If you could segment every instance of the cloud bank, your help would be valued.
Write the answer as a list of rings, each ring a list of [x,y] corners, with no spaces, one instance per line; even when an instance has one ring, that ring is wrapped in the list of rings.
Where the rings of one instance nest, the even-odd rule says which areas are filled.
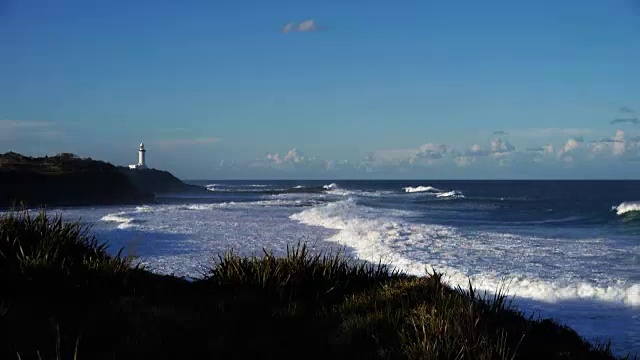
[[[640,159],[640,135],[630,136],[622,130],[618,130],[611,136],[598,139],[585,139],[585,136],[572,136],[556,143],[544,143],[538,146],[519,148],[512,142],[497,138],[484,142],[480,142],[461,148],[441,143],[425,143],[415,147],[395,149],[377,149],[356,160],[321,159],[304,155],[296,147],[284,152],[269,152],[262,158],[245,163],[249,167],[297,170],[312,169],[320,171],[359,171],[363,173],[382,171],[397,174],[434,170],[438,174],[447,169],[456,169],[481,173],[491,173],[493,169],[502,169],[527,167],[527,171],[536,166],[544,166],[559,169],[567,167],[574,168],[582,164],[588,170],[595,164],[607,166],[612,163],[623,163]]]

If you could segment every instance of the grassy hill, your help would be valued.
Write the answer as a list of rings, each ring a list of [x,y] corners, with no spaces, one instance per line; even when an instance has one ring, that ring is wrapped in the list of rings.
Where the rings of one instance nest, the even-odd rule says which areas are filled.
[[[485,296],[475,292],[472,287],[453,289],[442,283],[440,274],[416,277],[392,271],[386,266],[357,263],[339,254],[313,254],[303,245],[293,246],[286,257],[277,258],[266,252],[262,257],[242,258],[230,252],[219,257],[212,256],[212,262],[195,281],[154,274],[137,265],[134,259],[108,255],[106,247],[77,223],[70,224],[42,213],[36,217],[23,213],[0,217],[0,332],[0,359],[11,359],[359,359],[614,359],[608,347],[587,343],[574,331],[550,320],[530,318],[512,307],[502,294]]]
[[[154,194],[186,192],[206,192],[205,188],[186,184],[167,171],[152,169],[138,169],[134,170],[124,167],[117,167],[109,163],[88,158],[81,158],[71,153],[64,153],[53,156],[37,157],[30,157],[10,152],[0,155],[0,207],[6,207],[21,203],[31,207],[42,206],[110,205],[121,204],[136,204],[152,202],[155,198]]]
[[[64,153],[53,156],[37,157],[29,157],[10,152],[0,155],[0,206],[5,207],[22,202],[29,206],[39,206],[43,205],[56,206],[124,204],[135,204],[153,201],[154,197],[152,193],[142,190],[134,185],[131,181],[114,166],[108,163],[87,158],[81,158],[72,154]]]

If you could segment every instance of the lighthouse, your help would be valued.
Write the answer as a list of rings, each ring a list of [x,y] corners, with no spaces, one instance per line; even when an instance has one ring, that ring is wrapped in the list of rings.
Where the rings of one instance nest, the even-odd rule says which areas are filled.
[[[145,161],[145,156],[146,150],[144,146],[144,143],[140,143],[138,151],[138,163],[133,165],[129,165],[130,170],[131,169],[146,169],[147,167]]]

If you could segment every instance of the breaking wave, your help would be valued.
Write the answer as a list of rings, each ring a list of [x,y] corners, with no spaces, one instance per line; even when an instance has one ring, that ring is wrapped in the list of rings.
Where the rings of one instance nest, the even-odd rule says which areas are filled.
[[[464,198],[464,196],[461,192],[453,190],[454,191],[451,191],[439,193],[436,194],[436,197],[441,198]]]
[[[208,191],[219,192],[251,192],[260,191],[260,189],[270,188],[270,185],[262,184],[250,184],[246,185],[242,184],[209,184],[204,186]]]
[[[263,201],[239,202],[228,202],[209,204],[194,204],[182,205],[169,209],[165,209],[165,211],[185,210],[198,211],[204,211],[218,209],[244,208],[257,207],[309,207],[318,204],[318,202],[313,200],[265,200]]]
[[[426,192],[428,192],[437,193],[442,191],[438,189],[431,186],[419,186],[417,187],[405,187],[404,190],[407,193]]]
[[[404,190],[405,193],[427,193],[435,196],[439,198],[464,198],[464,194],[462,192],[455,190],[443,190],[430,186],[418,186],[416,187],[405,187]]]
[[[353,198],[312,208],[290,216],[291,219],[310,226],[318,226],[338,231],[334,235],[327,239],[353,249],[358,258],[376,263],[381,260],[411,274],[422,275],[433,266],[440,272],[444,272],[446,282],[453,286],[467,287],[469,279],[477,289],[492,292],[506,283],[510,294],[522,298],[548,302],[555,302],[565,300],[592,300],[615,303],[626,306],[640,306],[640,284],[597,284],[572,278],[548,280],[532,277],[528,275],[510,273],[507,277],[491,271],[485,272],[469,269],[465,270],[448,264],[447,258],[471,256],[463,253],[473,250],[475,239],[468,239],[455,228],[450,226],[408,223],[399,217],[385,216],[370,209],[359,206]],[[419,258],[414,257],[419,252]],[[458,249],[457,253],[451,253]]]
[[[258,184],[254,185],[235,185],[213,184],[205,185],[208,191],[222,193],[236,193],[262,195],[274,195],[292,193],[322,193],[332,189],[337,189],[337,187],[331,188],[326,185],[322,187],[317,186],[315,187],[311,187],[300,185],[286,188],[284,187],[279,187],[268,185],[262,185]]]
[[[324,185],[323,184],[323,189],[328,190],[335,190],[339,188],[337,184],[335,183],[330,183],[332,184]]]
[[[135,219],[131,217],[125,216],[129,213],[123,212],[118,213],[105,215],[101,219],[101,221],[118,223],[117,228],[122,229],[126,229],[131,227],[134,225]]]
[[[612,210],[616,210],[617,215],[622,215],[627,213],[640,211],[640,201],[633,201],[631,202],[623,202],[617,206],[614,206]]]
[[[215,203],[163,205],[154,207],[148,206],[140,206],[131,211],[125,211],[116,213],[108,214],[100,218],[101,221],[112,223],[117,223],[117,229],[129,229],[146,222],[138,216],[155,216],[151,214],[144,213],[169,213],[183,211],[209,211],[217,209],[249,208],[262,207],[290,207],[294,208],[305,207],[309,207],[321,204],[322,200],[314,199],[302,198],[304,199],[274,199],[254,201],[235,201]]]

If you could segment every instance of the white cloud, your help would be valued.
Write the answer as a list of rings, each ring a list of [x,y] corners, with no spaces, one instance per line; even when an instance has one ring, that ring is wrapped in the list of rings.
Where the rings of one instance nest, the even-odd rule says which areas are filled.
[[[615,141],[613,144],[613,155],[618,156],[624,154],[626,146],[625,142],[624,133],[622,130],[618,130],[615,135],[613,139]]]
[[[471,163],[475,162],[475,158],[468,156],[458,156],[454,158],[454,160],[457,166],[461,167],[465,167],[470,165]]]
[[[614,156],[618,157],[624,155],[627,149],[636,148],[637,142],[634,138],[630,139],[626,139],[624,131],[618,129],[616,133],[613,137],[603,139],[598,141],[592,141],[590,144],[590,148],[591,152],[590,157],[592,158],[597,155],[602,155],[609,152]]]
[[[302,32],[313,31],[317,29],[317,27],[315,21],[316,20],[311,19],[301,22],[298,26],[298,31]]]
[[[300,155],[295,148],[293,149],[292,149],[285,155],[283,160],[284,162],[291,161],[295,163],[298,163],[304,161],[304,156]]]
[[[424,164],[431,164],[436,161],[442,159],[448,155],[455,154],[455,150],[450,146],[442,144],[425,143],[417,148],[399,149],[383,149],[375,151],[368,160],[369,161],[374,163],[395,165],[408,163],[412,165],[421,163]]]
[[[294,148],[283,153],[270,153],[260,160],[254,162],[253,166],[284,168],[314,168],[322,170],[335,169],[339,170],[396,171],[411,171],[432,166],[450,170],[455,167],[494,168],[513,165],[517,166],[538,163],[544,163],[546,167],[554,164],[572,163],[576,165],[596,161],[610,161],[616,158],[620,161],[640,158],[640,136],[634,137],[619,130],[612,137],[597,141],[585,141],[582,135],[573,136],[562,142],[553,143],[545,142],[540,145],[520,150],[512,143],[503,139],[495,139],[485,143],[475,143],[465,149],[459,150],[447,144],[427,143],[414,148],[398,149],[380,149],[375,151],[358,161],[343,161],[303,156]]]
[[[444,144],[435,144],[429,143],[414,149],[404,149],[382,150],[376,151],[367,163],[372,166],[400,166],[409,165],[454,164],[459,167],[465,167],[475,164],[490,166],[489,161],[496,166],[507,166],[511,164],[524,163],[579,163],[598,160],[605,161],[615,158],[622,160],[640,158],[640,136],[634,137],[627,134],[619,129],[614,136],[598,141],[586,141],[584,135],[575,135],[560,143],[547,143],[520,151],[510,142],[503,138],[491,140],[488,144],[476,143],[461,151]],[[560,133],[585,134],[591,130],[559,129],[542,129],[539,133]]]
[[[607,142],[596,142],[591,144],[591,149],[592,155],[599,154],[605,152],[609,145]]]
[[[562,151],[566,153],[567,152],[574,150],[580,146],[580,142],[579,142],[572,138],[573,139],[569,139],[565,145],[563,146]]]
[[[473,159],[477,157],[483,157],[490,156],[496,158],[504,158],[509,156],[517,149],[512,144],[507,141],[499,139],[495,139],[490,142],[489,147],[485,148],[479,144],[473,144],[465,153],[465,157],[470,157]],[[466,160],[461,160],[464,162]]]
[[[479,154],[483,152],[482,148],[479,144],[475,144],[470,147],[470,153],[475,154]]]
[[[312,32],[318,30],[317,22],[313,19],[309,19],[299,22],[300,23],[294,22],[290,22],[285,25],[281,28],[282,33],[299,32]]]
[[[305,162],[305,157],[301,154],[294,148],[290,150],[283,156],[281,156],[277,153],[268,153],[265,158],[267,161],[277,165],[288,164],[297,164]]]
[[[441,159],[447,155],[454,152],[453,148],[443,144],[438,144],[429,143],[421,145],[418,149],[418,152],[413,155],[409,160],[409,164],[413,164],[419,161],[423,160],[425,163],[430,164],[437,160]]]
[[[547,162],[553,159],[554,152],[554,148],[553,144],[547,144],[539,147],[529,148],[525,149],[528,153],[532,153],[534,154],[532,158],[525,155],[523,159],[527,159],[527,158],[531,159],[534,163],[540,163]]]
[[[557,157],[562,160],[566,162],[570,162],[574,160],[574,156],[577,156],[576,152],[578,151],[584,154],[585,152],[584,140],[585,139],[581,136],[571,138],[558,150]],[[571,152],[572,156],[567,155]]]
[[[494,154],[502,154],[509,153],[515,150],[515,148],[512,144],[507,141],[499,140],[501,139],[491,140],[491,152]]]
[[[269,160],[270,160],[278,164],[282,162],[282,161],[280,158],[279,154],[275,153],[274,154],[268,153],[267,152],[266,159]]]
[[[294,28],[296,24],[292,22],[287,24],[282,28],[282,32],[284,33],[288,33],[292,31]]]
[[[516,150],[515,146],[505,140],[495,139],[490,142],[489,147],[484,147],[479,144],[473,144],[463,154],[454,158],[455,164],[459,167],[465,167],[476,162],[481,158],[490,158],[498,161],[499,166],[505,166],[511,164],[509,159]]]

